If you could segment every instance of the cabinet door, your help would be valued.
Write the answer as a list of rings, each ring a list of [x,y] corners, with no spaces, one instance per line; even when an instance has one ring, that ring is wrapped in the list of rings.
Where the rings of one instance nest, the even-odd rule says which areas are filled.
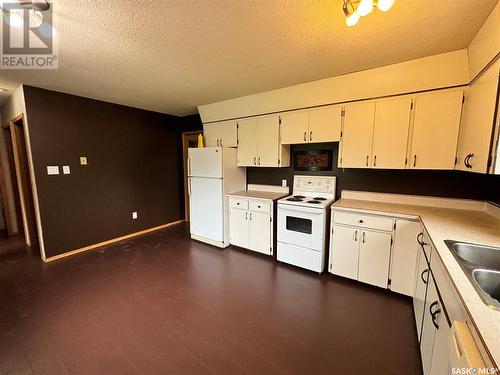
[[[255,212],[251,211],[249,213],[249,220],[250,244],[249,248],[252,250],[269,255],[271,254],[271,228],[270,213]]]
[[[404,220],[396,220],[396,227],[392,257],[391,274],[391,290],[403,294],[414,297],[415,275],[416,275],[419,246],[417,242],[417,237],[422,230],[421,224],[419,222]]]
[[[258,119],[258,154],[257,165],[265,167],[278,167],[279,153],[279,135],[280,129],[278,116],[266,116]]]
[[[237,163],[238,166],[253,166],[257,165],[258,149],[258,119],[253,117],[252,119],[240,120],[238,122],[238,134]]]
[[[371,165],[370,162],[372,146],[373,130],[375,107],[375,102],[361,102],[346,106],[343,124],[343,133],[341,141],[341,155],[339,167],[346,168],[367,168]]]
[[[334,274],[357,280],[358,276],[358,264],[359,240],[361,231],[354,227],[343,227],[345,226],[334,225],[330,245],[330,271]]]
[[[429,267],[423,250],[419,246],[418,264],[415,282],[415,289],[413,301],[415,320],[417,331],[417,337],[420,342],[421,337],[423,314],[424,314],[425,300],[427,291],[427,287],[429,276]]]
[[[280,116],[281,120],[281,144],[294,144],[307,143],[308,141],[309,111],[297,111],[293,112],[285,113]]]
[[[443,312],[437,315],[437,319],[436,319],[438,327],[435,333],[430,372],[431,375],[435,375],[450,374],[450,358],[448,344],[450,329],[446,318]]]
[[[420,344],[420,349],[422,362],[423,372],[424,375],[429,375],[431,366],[432,355],[436,331],[436,327],[434,326],[432,313],[440,308],[437,290],[431,272],[429,278],[426,302],[425,305],[422,329],[422,334]]]
[[[341,122],[341,113],[342,107],[339,105],[334,105],[311,110],[309,114],[309,130],[308,139],[310,143],[323,142],[336,142],[340,140]]]
[[[454,169],[455,159],[461,115],[463,91],[449,91],[445,92],[421,95],[416,97],[414,111],[415,111],[412,137],[411,156],[409,162],[410,168],[423,169]]]
[[[249,248],[249,236],[248,211],[238,209],[230,208],[230,220],[229,224],[230,238],[230,242],[231,244],[245,248]]]
[[[457,162],[456,169],[475,172],[487,173],[487,169],[492,131],[495,120],[495,108],[498,90],[499,72],[500,61],[487,70],[477,81],[472,84],[465,94],[464,110],[461,127],[457,155]]]
[[[375,168],[405,169],[407,157],[407,149],[412,100],[410,97],[401,98],[381,101],[376,103],[375,112],[375,120],[373,136],[372,165]]]
[[[208,124],[204,124],[204,130],[205,142],[207,147],[215,147],[219,146],[230,147],[237,147],[237,128],[236,121],[226,121]]]
[[[363,230],[361,234],[359,253],[358,280],[378,287],[387,288],[388,284],[389,267],[392,235],[389,233],[376,232]]]

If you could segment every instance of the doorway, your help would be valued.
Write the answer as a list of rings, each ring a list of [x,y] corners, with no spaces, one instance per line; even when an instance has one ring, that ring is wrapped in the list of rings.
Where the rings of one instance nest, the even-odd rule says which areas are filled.
[[[182,133],[183,157],[184,181],[184,197],[185,215],[185,219],[188,223],[190,218],[189,215],[189,207],[188,184],[188,175],[187,166],[188,152],[188,148],[197,147],[198,143],[198,135],[203,133],[203,129],[198,131],[191,131]]]
[[[16,210],[19,208],[20,214],[18,214],[21,220],[18,220],[18,228],[22,228],[24,232],[25,242],[28,246],[34,247],[38,247],[38,240],[31,178],[29,170],[28,155],[26,144],[25,127],[25,123],[24,116],[21,114],[15,118],[10,122],[9,127],[4,129],[6,137],[7,150],[9,154],[9,161],[11,164],[11,173]]]

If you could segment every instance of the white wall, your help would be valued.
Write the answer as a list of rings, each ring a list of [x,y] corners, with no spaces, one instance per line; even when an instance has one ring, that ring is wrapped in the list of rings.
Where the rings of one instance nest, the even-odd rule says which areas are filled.
[[[202,105],[197,108],[204,123],[222,120],[309,107],[313,106],[399,94],[469,84],[468,54],[466,49],[455,51],[408,61],[400,63],[339,76],[265,92],[206,105]]]
[[[471,80],[500,53],[500,3],[498,3],[479,31],[471,42],[468,47],[468,55]]]

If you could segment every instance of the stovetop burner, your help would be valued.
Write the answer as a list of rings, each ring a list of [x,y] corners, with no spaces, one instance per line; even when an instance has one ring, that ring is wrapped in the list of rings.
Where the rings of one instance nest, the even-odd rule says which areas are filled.
[[[312,199],[318,201],[322,201],[326,200],[326,198],[320,197],[315,197]]]
[[[320,204],[321,202],[317,200],[310,200],[308,201],[307,202],[307,203],[312,204]]]
[[[293,201],[298,202],[302,201],[302,198],[291,197],[286,199],[288,201]]]
[[[302,195],[294,195],[293,198],[299,199],[303,199],[306,197]]]

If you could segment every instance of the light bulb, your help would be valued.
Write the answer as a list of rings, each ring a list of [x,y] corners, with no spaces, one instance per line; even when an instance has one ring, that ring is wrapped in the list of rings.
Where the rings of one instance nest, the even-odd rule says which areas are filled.
[[[356,11],[347,17],[346,18],[346,22],[347,26],[354,26],[359,21],[360,17],[360,16],[357,11]]]
[[[377,8],[383,12],[386,12],[393,6],[394,0],[378,0],[377,3]]]
[[[373,0],[361,0],[357,8],[357,14],[358,12],[360,16],[365,16],[372,12],[373,8]]]

